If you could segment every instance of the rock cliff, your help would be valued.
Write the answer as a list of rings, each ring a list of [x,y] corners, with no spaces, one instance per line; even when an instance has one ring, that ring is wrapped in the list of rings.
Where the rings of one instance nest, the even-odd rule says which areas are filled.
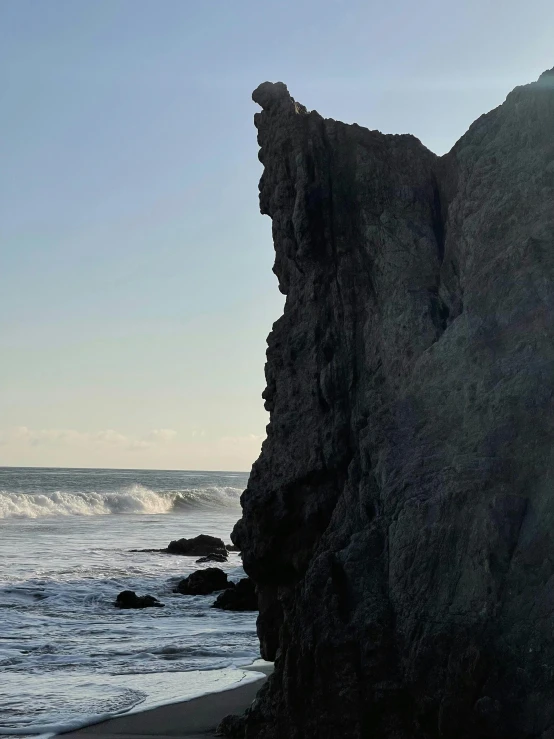
[[[388,135],[324,118],[296,103],[282,83],[260,85],[252,97],[263,109],[254,116],[264,171],[260,184],[260,210],[272,218],[276,274],[287,304],[268,339],[265,403],[271,414],[268,435],[242,498],[243,514],[231,537],[243,554],[245,570],[257,583],[260,605],[258,629],[263,655],[277,664],[237,735],[260,739],[362,739],[554,739],[554,69],[531,85],[516,88],[501,106],[477,120],[450,153],[439,159],[411,135]]]

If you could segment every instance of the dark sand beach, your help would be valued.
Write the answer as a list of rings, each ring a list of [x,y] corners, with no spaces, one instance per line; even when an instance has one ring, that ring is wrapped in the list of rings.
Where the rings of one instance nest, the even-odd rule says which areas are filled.
[[[142,712],[124,715],[62,735],[64,739],[109,739],[113,737],[120,739],[135,737],[185,737],[189,739],[214,737],[217,725],[228,714],[239,714],[245,711],[251,704],[266,677],[264,675],[255,681],[217,693],[213,693],[190,700],[150,709]],[[256,672],[269,674],[273,666],[256,666],[249,668]]]

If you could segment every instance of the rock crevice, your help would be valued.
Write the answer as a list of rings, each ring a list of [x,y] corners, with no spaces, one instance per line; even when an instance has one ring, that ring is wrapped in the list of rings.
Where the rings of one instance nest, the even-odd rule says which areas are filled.
[[[256,583],[260,608],[258,631],[264,658],[276,661],[276,669],[243,724],[246,739],[335,739],[339,737],[393,739],[550,739],[554,723],[552,611],[554,488],[554,77],[551,71],[532,84],[515,89],[503,105],[476,121],[448,155],[438,158],[411,135],[385,135],[328,119],[296,103],[283,83],[263,83],[252,96],[263,110],[254,116],[264,171],[260,183],[260,210],[271,217],[276,256],[274,270],[286,299],[284,313],[268,336],[265,401],[271,414],[268,435],[242,498],[243,514],[231,537],[242,553],[245,570]]]

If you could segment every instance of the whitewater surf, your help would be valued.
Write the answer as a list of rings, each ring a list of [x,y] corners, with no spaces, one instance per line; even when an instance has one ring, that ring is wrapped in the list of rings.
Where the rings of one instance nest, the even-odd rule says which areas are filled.
[[[225,688],[244,677],[241,669],[259,656],[254,613],[234,613],[212,609],[213,596],[181,596],[172,592],[177,581],[199,567],[192,558],[163,557],[130,549],[165,547],[173,539],[207,533],[229,542],[229,533],[240,514],[239,497],[247,482],[247,474],[93,470],[19,470],[3,468],[0,473],[0,735],[34,734],[93,721],[98,716],[147,707]],[[112,604],[118,592],[128,589],[153,595],[165,604],[165,608],[121,613]],[[234,581],[244,576],[239,555],[231,552],[228,562],[220,565]]]

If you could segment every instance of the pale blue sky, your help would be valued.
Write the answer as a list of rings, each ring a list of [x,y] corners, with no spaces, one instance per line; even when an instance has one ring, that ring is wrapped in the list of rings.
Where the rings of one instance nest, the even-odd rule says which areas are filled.
[[[501,103],[512,87],[532,80],[554,64],[554,4],[551,0],[376,2],[317,0],[0,0],[0,252],[0,464],[33,465],[247,469],[257,455],[267,420],[260,396],[264,386],[265,337],[283,305],[272,270],[271,222],[258,214],[257,185],[260,174],[250,92],[264,79],[285,81],[296,99],[324,115],[391,133],[412,132],[438,154],[447,151],[477,116]]]

